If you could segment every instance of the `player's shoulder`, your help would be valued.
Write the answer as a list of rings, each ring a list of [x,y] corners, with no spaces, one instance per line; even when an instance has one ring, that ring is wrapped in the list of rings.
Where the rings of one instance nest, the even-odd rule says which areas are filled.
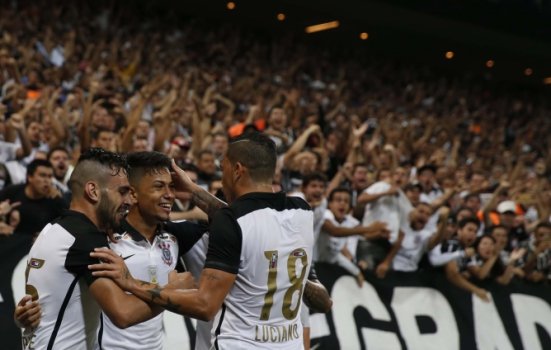
[[[96,225],[84,214],[76,211],[66,210],[52,223],[55,226],[61,227],[66,232],[74,237],[77,242],[88,242],[94,244],[105,241],[107,236],[104,232],[100,231]]]
[[[265,209],[269,209],[277,211],[292,210],[312,210],[305,200],[299,197],[288,196],[283,192],[274,193],[266,192],[255,192],[246,194],[240,197],[231,204],[227,209],[237,218],[244,216],[252,212]]]

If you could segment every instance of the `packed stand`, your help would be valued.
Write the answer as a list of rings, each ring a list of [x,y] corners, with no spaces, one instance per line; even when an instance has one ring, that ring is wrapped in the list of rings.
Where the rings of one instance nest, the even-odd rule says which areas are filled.
[[[339,265],[363,283],[365,269],[383,279],[389,271],[412,271],[442,266],[451,282],[487,300],[489,295],[472,281],[492,278],[505,285],[515,278],[538,282],[551,279],[550,171],[550,108],[542,91],[522,92],[466,77],[443,77],[427,68],[393,63],[358,54],[314,48],[290,35],[264,35],[230,25],[178,19],[170,14],[148,18],[113,2],[103,6],[86,2],[51,5],[42,0],[23,5],[17,2],[2,6],[0,14],[0,189],[0,234],[35,234],[67,205],[70,194],[67,186],[72,164],[82,150],[93,146],[120,152],[158,150],[172,157],[203,187],[216,194],[222,186],[220,164],[230,138],[254,129],[272,136],[280,155],[274,189],[303,197],[314,210],[317,260]],[[190,200],[177,200],[172,219],[207,220],[207,216]]]

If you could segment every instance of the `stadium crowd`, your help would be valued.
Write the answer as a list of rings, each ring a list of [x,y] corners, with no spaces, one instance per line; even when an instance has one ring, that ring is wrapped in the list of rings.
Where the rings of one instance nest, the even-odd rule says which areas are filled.
[[[491,278],[505,285],[515,278],[544,283],[551,278],[551,186],[550,106],[543,92],[504,88],[474,77],[441,75],[427,67],[392,62],[349,52],[311,47],[292,35],[266,35],[228,24],[178,18],[169,14],[148,17],[110,1],[102,5],[90,2],[51,3],[39,1],[3,4],[0,15],[0,234],[36,234],[65,207],[69,196],[67,182],[75,160],[83,150],[94,146],[123,153],[156,149],[175,159],[203,187],[216,194],[221,187],[220,163],[230,138],[254,129],[269,134],[276,143],[279,156],[274,190],[301,196],[313,207],[317,235],[317,260],[340,265],[363,283],[363,270],[372,270],[381,279],[391,270],[406,271],[443,266],[450,281],[487,301],[489,295],[472,281]],[[189,200],[175,202],[172,219],[204,220],[208,217]]]

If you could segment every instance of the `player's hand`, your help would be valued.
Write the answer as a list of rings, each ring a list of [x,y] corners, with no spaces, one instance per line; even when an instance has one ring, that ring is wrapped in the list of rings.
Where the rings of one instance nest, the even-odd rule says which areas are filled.
[[[174,270],[169,273],[168,278],[168,284],[163,289],[194,289],[198,288],[198,286],[194,279],[192,273],[188,272],[179,273]]]
[[[384,262],[378,265],[375,271],[376,276],[381,279],[385,277],[390,267],[390,266],[388,263]]]
[[[14,316],[15,323],[18,327],[23,328],[31,329],[35,328],[39,325],[41,317],[41,308],[37,300],[33,301],[31,295],[25,295],[18,303],[15,309]]]
[[[186,172],[179,167],[172,158],[172,169],[171,174],[174,182],[176,192],[190,192],[195,184],[187,174]]]
[[[124,290],[128,291],[135,281],[124,262],[123,258],[110,249],[105,247],[101,248],[96,248],[90,254],[91,257],[99,259],[99,263],[87,266],[92,271],[92,275],[98,277],[106,277],[111,279]]]

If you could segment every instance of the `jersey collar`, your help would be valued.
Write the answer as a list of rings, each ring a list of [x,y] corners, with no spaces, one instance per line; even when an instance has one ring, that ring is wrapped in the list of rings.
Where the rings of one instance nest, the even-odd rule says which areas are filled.
[[[125,219],[121,222],[120,229],[121,233],[127,233],[131,236],[134,241],[145,241],[145,239],[143,235],[136,229]],[[165,225],[159,224],[158,223],[156,231],[156,235],[162,234],[164,232],[163,227]]]

